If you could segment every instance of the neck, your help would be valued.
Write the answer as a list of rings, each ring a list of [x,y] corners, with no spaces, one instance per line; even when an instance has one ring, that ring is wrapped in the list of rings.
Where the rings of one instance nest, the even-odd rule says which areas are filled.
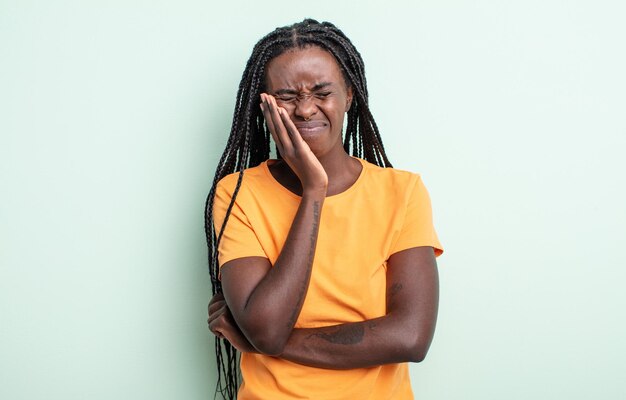
[[[362,166],[360,162],[354,159],[345,151],[340,140],[329,152],[323,155],[317,156],[328,177],[328,181],[327,196],[331,196],[343,192],[352,186],[358,178],[361,172]]]
[[[342,149],[317,157],[328,176],[328,181],[327,196],[331,196],[345,191],[355,183],[361,172],[362,166],[360,162],[349,155]],[[288,189],[294,193],[300,195],[302,194],[302,188],[299,180],[297,177],[285,162],[270,165],[270,170],[275,179]]]
[[[360,164],[355,160],[341,148],[341,150],[336,152],[338,154],[328,154],[318,157],[320,163],[326,172],[328,179],[330,188],[339,184],[354,174],[354,166],[359,166],[359,172],[360,170]]]

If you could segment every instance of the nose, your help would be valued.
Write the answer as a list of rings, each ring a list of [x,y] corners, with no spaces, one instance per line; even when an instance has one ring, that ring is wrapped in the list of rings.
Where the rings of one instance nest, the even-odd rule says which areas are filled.
[[[311,96],[302,96],[297,99],[295,108],[294,113],[296,116],[301,118],[305,120],[308,120],[317,113],[317,106],[315,102]]]

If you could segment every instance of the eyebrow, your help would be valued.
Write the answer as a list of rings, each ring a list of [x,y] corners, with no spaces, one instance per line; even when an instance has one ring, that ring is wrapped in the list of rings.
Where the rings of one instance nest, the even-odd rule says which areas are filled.
[[[323,82],[318,84],[317,84],[313,87],[312,91],[316,91],[324,88],[333,84],[330,82]]]
[[[328,86],[330,86],[333,84],[330,82],[320,82],[322,83],[315,84],[312,89],[311,91],[317,91],[322,89]],[[279,95],[284,94],[298,94],[299,92],[293,89],[280,89],[275,92],[275,94]]]

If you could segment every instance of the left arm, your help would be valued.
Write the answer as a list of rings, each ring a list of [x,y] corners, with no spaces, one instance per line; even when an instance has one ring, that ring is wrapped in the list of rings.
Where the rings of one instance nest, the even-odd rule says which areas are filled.
[[[305,328],[293,330],[280,357],[290,361],[309,366],[332,369],[347,369],[369,367],[392,363],[423,361],[434,335],[438,306],[438,276],[435,258],[432,247],[416,247],[395,253],[389,258],[387,268],[387,311],[385,316],[369,320],[319,328]],[[221,330],[230,342],[244,343],[237,346],[241,351],[254,351],[240,336],[235,324],[229,324],[230,328]],[[214,303],[214,309],[219,308]]]
[[[329,327],[305,329],[294,329],[280,357],[297,363],[321,368],[338,369],[348,369],[369,367],[392,363],[411,362],[420,362],[425,358],[434,334],[438,307],[438,276],[435,258],[432,247],[416,247],[395,253],[389,258],[387,268],[387,287],[386,291],[387,311],[385,316],[360,322],[348,323]]]

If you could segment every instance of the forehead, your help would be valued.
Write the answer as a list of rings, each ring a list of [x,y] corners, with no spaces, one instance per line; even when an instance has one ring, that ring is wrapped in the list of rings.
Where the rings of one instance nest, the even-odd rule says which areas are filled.
[[[270,90],[280,89],[284,87],[299,88],[311,86],[321,82],[329,82],[333,84],[344,84],[342,73],[338,64],[333,55],[319,47],[315,46],[311,46],[303,49],[292,49],[276,57],[269,62],[266,68],[266,82]]]

